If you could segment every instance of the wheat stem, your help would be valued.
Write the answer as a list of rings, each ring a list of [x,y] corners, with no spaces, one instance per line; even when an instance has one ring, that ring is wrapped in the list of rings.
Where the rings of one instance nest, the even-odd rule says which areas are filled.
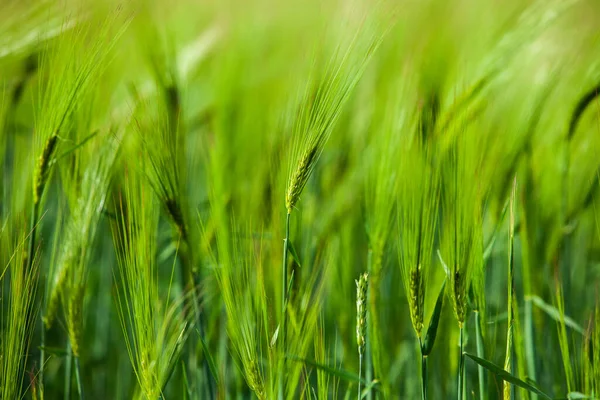
[[[279,365],[279,399],[283,399],[285,390],[284,379],[285,362],[286,340],[286,308],[288,296],[287,290],[288,282],[287,278],[288,274],[288,270],[287,266],[288,262],[287,258],[288,254],[288,248],[290,224],[290,219],[291,213],[289,209],[286,215],[286,222],[284,244],[282,262],[282,290],[281,305],[280,330],[279,335],[281,335],[281,355],[282,359]]]
[[[56,150],[58,137],[55,133],[49,137],[46,142],[34,171],[33,180],[34,185],[33,190],[33,200],[30,227],[30,236],[27,263],[27,268],[25,273],[29,273],[32,269],[35,250],[39,210],[51,166],[50,162]],[[39,379],[41,387],[42,399],[43,399],[44,365],[45,353],[44,347],[45,345],[45,329],[42,317],[42,339],[40,355],[40,364]]]
[[[361,396],[360,385],[360,379],[362,376],[362,361],[367,342],[367,320],[367,303],[368,281],[368,272],[360,275],[359,279],[356,280],[357,292],[357,314],[356,335],[359,358],[359,374],[358,399],[360,400]]]
[[[368,280],[368,272],[360,275],[359,279],[356,280],[357,292],[357,314],[356,335],[359,358],[359,374],[358,395],[358,399],[361,400],[361,392],[360,387],[362,375],[362,362],[367,342],[366,337],[367,333],[367,302]]]
[[[362,361],[363,357],[362,354],[359,354],[359,379],[358,384],[357,399],[360,400],[361,398],[361,389],[362,371]]]
[[[525,322],[525,332],[524,336],[525,342],[525,347],[527,363],[527,372],[531,379],[535,379],[536,375],[536,367],[535,350],[533,332],[533,317],[532,300],[529,298],[525,298],[525,317],[524,315]],[[537,394],[531,392],[530,396],[531,400],[537,400],[538,398]]]
[[[371,324],[370,328],[371,328],[370,332],[374,332],[374,329],[377,325],[377,317],[375,316],[377,303],[376,302],[377,296],[373,292],[378,286],[378,273],[373,271],[373,250],[368,250],[368,264],[367,269],[374,279],[372,279],[371,290],[371,295],[369,299]],[[371,382],[373,378],[372,348],[371,339],[366,343],[366,355],[365,378],[367,382]],[[370,389],[367,392],[367,400],[372,400],[372,393]]]
[[[64,394],[64,400],[70,400],[71,383],[72,367],[72,359],[73,355],[72,354],[70,341],[67,341],[67,352],[65,370]]]
[[[462,325],[460,328],[460,343],[459,341],[460,351],[459,365],[458,374],[458,387],[457,394],[458,392],[457,400],[463,400],[463,393],[464,371],[464,357],[463,353],[464,349],[464,328]]]
[[[427,398],[427,356],[423,355],[422,356],[421,364],[422,378],[422,400],[426,400]]]
[[[419,349],[421,356],[421,385],[422,383],[421,392],[421,400],[427,400],[427,356],[423,354],[423,343],[421,337],[418,337],[418,341]]]
[[[84,398],[83,386],[82,386],[80,366],[80,359],[79,355],[74,357],[75,365],[75,371],[77,388],[80,400],[83,400]]]
[[[475,311],[476,335],[476,344],[477,356],[482,359],[485,358],[484,351],[483,337],[481,327],[481,322],[480,315],[479,311]],[[484,400],[487,398],[487,393],[485,385],[485,373],[484,368],[480,365],[478,365],[478,372],[479,394],[479,399]]]

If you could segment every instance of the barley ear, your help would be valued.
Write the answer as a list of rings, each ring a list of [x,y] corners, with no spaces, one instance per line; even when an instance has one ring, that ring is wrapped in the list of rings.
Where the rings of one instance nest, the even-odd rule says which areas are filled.
[[[253,391],[259,400],[263,400],[267,398],[262,380],[261,374],[256,360],[251,360],[250,364],[246,368],[245,366],[245,371],[250,389]]]
[[[82,284],[78,284],[70,290],[70,296],[68,300],[67,319],[68,332],[71,344],[73,354],[76,358],[80,356],[80,346],[82,333],[83,303],[85,291],[85,286]]]
[[[459,328],[463,328],[466,315],[466,291],[464,283],[464,279],[460,270],[457,265],[454,275],[454,279],[452,282],[452,294],[453,306],[458,323]]]
[[[185,240],[187,240],[187,230],[180,202],[171,198],[167,198],[164,200],[164,204],[168,213],[168,214],[175,226],[178,231]]]
[[[357,290],[357,319],[356,330],[359,355],[363,356],[366,345],[366,319],[367,305],[368,273],[364,272],[356,282]]]
[[[45,329],[51,329],[58,307],[59,300],[60,294],[60,290],[54,289],[50,296],[46,307],[46,311],[43,317],[43,321],[44,323]]]
[[[424,303],[424,287],[421,264],[420,264],[410,272],[410,285],[409,304],[412,323],[418,338],[421,338],[423,325]]]
[[[68,278],[67,274],[70,273],[73,267],[76,262],[72,244],[67,244],[63,249],[65,251],[59,261],[57,268],[54,272],[54,277],[52,278],[51,287],[48,289],[49,293],[48,300],[43,320],[46,329],[50,329],[56,316],[59,303]]]
[[[34,176],[33,191],[35,205],[39,204],[41,198],[49,175],[51,163],[50,162],[55,152],[57,145],[58,136],[53,133],[47,140],[44,146],[42,153],[39,157]]]
[[[318,158],[319,148],[318,142],[307,149],[299,160],[298,164],[290,178],[286,196],[286,206],[288,214],[290,214],[298,201],[301,194],[306,184],[314,166]]]

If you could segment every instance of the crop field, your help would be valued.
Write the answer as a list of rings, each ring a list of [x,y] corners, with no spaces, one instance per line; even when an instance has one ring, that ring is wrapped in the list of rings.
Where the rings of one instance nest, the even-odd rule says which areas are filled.
[[[0,2],[0,400],[109,399],[262,399],[426,399],[491,400],[600,399],[600,3],[594,0],[182,0],[164,1],[4,0]]]

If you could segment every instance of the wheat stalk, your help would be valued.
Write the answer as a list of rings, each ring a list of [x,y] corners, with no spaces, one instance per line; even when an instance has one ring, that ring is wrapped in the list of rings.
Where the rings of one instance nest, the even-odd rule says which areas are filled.
[[[362,369],[362,361],[366,346],[367,338],[367,300],[368,278],[368,273],[366,272],[361,274],[358,280],[356,280],[356,287],[357,291],[356,298],[356,336],[359,358],[359,372],[358,395],[358,399],[360,400],[361,396],[360,385],[361,385]]]

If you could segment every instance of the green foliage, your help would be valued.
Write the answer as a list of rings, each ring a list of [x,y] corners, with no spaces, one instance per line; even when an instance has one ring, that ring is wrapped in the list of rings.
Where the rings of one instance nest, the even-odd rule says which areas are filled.
[[[544,0],[395,2],[391,0],[206,1],[63,2],[7,0],[0,17],[0,398],[197,399],[397,399],[596,398],[600,396],[600,315],[597,290],[600,277],[599,157],[599,6],[592,0]]]
[[[113,233],[119,267],[119,276],[122,287],[118,288],[116,297],[119,319],[123,329],[127,349],[143,398],[153,399],[163,395],[163,389],[172,370],[178,361],[182,346],[189,331],[188,325],[177,306],[190,307],[185,298],[178,305],[170,302],[171,280],[166,289],[166,293],[161,293],[157,276],[156,251],[156,239],[158,219],[158,208],[157,201],[147,185],[140,177],[130,173],[123,180],[124,191],[118,201],[118,215]]]
[[[3,399],[16,398],[21,397],[28,357],[35,320],[39,308],[35,303],[35,297],[38,284],[39,260],[37,252],[29,269],[27,259],[27,230],[21,227],[12,225],[12,221],[4,221],[0,231],[1,264],[0,279],[2,286],[1,294],[3,299],[0,315],[2,316],[0,350],[0,394]]]

